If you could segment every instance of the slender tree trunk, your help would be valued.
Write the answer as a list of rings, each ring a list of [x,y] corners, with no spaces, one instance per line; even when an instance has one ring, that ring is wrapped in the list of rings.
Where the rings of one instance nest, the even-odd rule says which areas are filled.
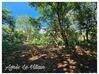
[[[57,36],[56,38],[52,33],[51,35],[53,38],[56,45],[58,46],[57,39],[56,40]]]
[[[89,41],[88,36],[88,30],[86,30],[86,37],[87,43]]]
[[[63,15],[59,13],[62,11],[59,11],[61,7],[61,4],[59,3],[57,3],[57,11],[58,19],[60,30],[60,32],[62,36],[64,43],[66,49],[68,46],[67,36],[65,35],[65,31],[62,25],[64,24],[62,23],[63,21],[61,16]]]

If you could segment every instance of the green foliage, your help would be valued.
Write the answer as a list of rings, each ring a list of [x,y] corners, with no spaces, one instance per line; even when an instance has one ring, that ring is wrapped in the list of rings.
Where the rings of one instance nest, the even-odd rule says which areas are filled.
[[[37,38],[33,39],[32,44],[38,45],[39,46],[43,46],[48,45],[49,41],[48,43],[49,39],[47,37],[41,36],[40,37],[38,40]]]
[[[76,14],[78,15],[75,15],[77,20],[78,20],[78,26],[80,30],[86,33],[86,40],[88,41],[89,40],[88,35],[90,35],[91,30],[95,27],[96,27],[96,22],[97,24],[96,19],[96,3],[77,3],[76,5],[79,7],[75,7],[76,11]]]
[[[93,68],[92,73],[94,69],[96,73],[96,61],[97,55],[96,57],[97,45],[97,31],[96,8],[96,3],[90,2],[32,2],[30,3],[29,1],[29,5],[32,7],[37,9],[38,12],[39,10],[40,17],[36,18],[33,18],[33,16],[26,16],[24,15],[19,17],[15,19],[11,14],[11,12],[7,9],[3,9],[2,12],[2,41],[3,61],[3,67],[10,65],[8,64],[12,64],[12,65],[17,63],[20,65],[22,65],[22,63],[27,65],[32,64],[36,62],[43,64],[48,67],[47,69],[41,70],[37,70],[37,72],[43,72],[41,71],[48,72],[74,72],[91,72],[91,68],[92,70]],[[21,72],[28,72],[26,71],[18,70],[10,71],[11,72],[16,72],[14,71]],[[8,70],[4,70],[4,72],[9,72]],[[50,63],[55,66],[53,66],[51,67]],[[33,71],[29,71],[31,72],[35,72],[34,69]],[[41,51],[38,50],[41,49]],[[48,62],[48,66],[47,64]]]
[[[69,3],[61,2],[63,3],[55,2],[57,3],[51,2],[53,3],[49,2],[45,3],[43,2],[39,3],[35,3],[33,2],[28,4],[32,7],[34,7],[40,12],[41,16],[37,18],[33,18],[30,16],[19,16],[16,20],[11,16],[11,12],[8,11],[10,10],[4,9],[3,10],[3,27],[3,49],[6,50],[13,50],[17,47],[22,44],[34,44],[38,46],[52,45],[56,44],[57,45],[64,45],[65,47],[78,45],[81,44],[87,45],[89,44],[96,45],[97,41],[96,42],[97,38],[96,31],[97,33],[96,23],[97,25],[96,18],[96,3],[78,3],[80,2],[74,3]],[[84,33],[85,33],[85,37],[88,38],[83,41],[81,42],[78,38]],[[45,27],[46,25],[45,30],[46,28],[45,33],[42,33],[41,35],[40,31],[44,25]],[[87,37],[90,36],[90,38]]]
[[[25,40],[25,37],[23,33],[21,32],[16,31],[12,32],[13,31],[9,28],[4,28],[3,26],[3,38],[2,45],[3,51],[11,52],[12,51],[17,50],[18,47],[21,43],[22,45]]]
[[[15,19],[14,19],[12,15],[11,17],[10,11],[7,9],[2,9],[2,24],[6,24],[9,25],[9,29],[10,27],[13,32],[15,25]]]

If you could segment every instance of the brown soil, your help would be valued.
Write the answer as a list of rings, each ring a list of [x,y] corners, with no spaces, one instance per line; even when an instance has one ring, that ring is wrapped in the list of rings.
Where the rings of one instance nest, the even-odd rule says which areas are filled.
[[[6,52],[3,52],[3,60],[2,58],[3,62],[2,64],[3,70],[1,70],[5,73],[9,72],[14,73],[18,72],[19,73],[88,73],[93,72],[93,73],[95,72],[96,74],[97,70],[97,65],[96,52],[94,51],[86,50],[84,49],[80,46],[73,47],[71,52],[69,53],[71,54],[66,53],[66,51],[64,51],[68,49],[64,49],[63,48],[62,46],[58,47],[53,46],[43,47],[37,47],[33,45],[23,45],[19,47],[20,49],[20,51],[14,51],[14,52],[10,54]],[[40,66],[44,66],[46,68],[42,69],[30,69],[24,70],[21,68],[16,70],[16,69],[11,70],[13,71],[6,70],[6,67],[10,65],[9,64],[13,65],[17,65],[17,64],[21,66],[22,67],[24,65],[30,66],[31,65],[35,65],[35,64]]]

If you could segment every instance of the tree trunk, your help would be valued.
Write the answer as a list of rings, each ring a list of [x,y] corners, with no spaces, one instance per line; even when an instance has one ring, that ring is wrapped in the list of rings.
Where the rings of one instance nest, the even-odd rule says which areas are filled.
[[[86,30],[86,37],[87,43],[89,41],[88,36],[88,30]]]
[[[56,10],[58,18],[58,19],[60,30],[60,32],[64,42],[65,48],[69,47],[68,46],[67,35],[66,37],[65,31],[62,25],[63,25],[62,21],[63,22],[62,18],[64,17],[60,17],[63,15],[59,13],[62,11],[59,11],[61,7],[61,4],[59,3],[57,3],[57,12]]]

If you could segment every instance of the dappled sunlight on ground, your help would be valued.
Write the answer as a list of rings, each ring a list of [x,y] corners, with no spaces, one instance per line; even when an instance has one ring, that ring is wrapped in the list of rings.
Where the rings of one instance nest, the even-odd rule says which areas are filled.
[[[77,73],[82,72],[96,72],[97,68],[96,57],[96,53],[94,50],[93,52],[89,50],[87,50],[87,51],[83,49],[83,48],[79,46],[75,46],[75,47],[70,54],[67,54],[65,50],[64,52],[64,49],[61,48],[61,49],[57,47],[50,47],[43,49],[45,48],[39,48],[35,46],[31,46],[31,48],[30,50],[30,47],[27,46],[27,48],[25,48],[21,51],[17,51],[12,53],[12,54],[3,53],[3,72],[10,72],[10,71],[6,70],[5,71],[5,67],[9,65],[9,64],[13,64],[13,65],[17,64],[22,65],[24,64],[29,65],[34,64],[41,65],[45,66],[45,69],[39,70],[23,70],[21,69],[17,71],[18,70],[15,70],[11,71],[12,72],[35,72],[39,73],[43,72],[47,73],[45,72],[55,73],[59,72],[60,73],[74,73],[79,72]],[[31,50],[32,50],[32,52],[28,51]],[[83,71],[82,69],[83,67]]]

